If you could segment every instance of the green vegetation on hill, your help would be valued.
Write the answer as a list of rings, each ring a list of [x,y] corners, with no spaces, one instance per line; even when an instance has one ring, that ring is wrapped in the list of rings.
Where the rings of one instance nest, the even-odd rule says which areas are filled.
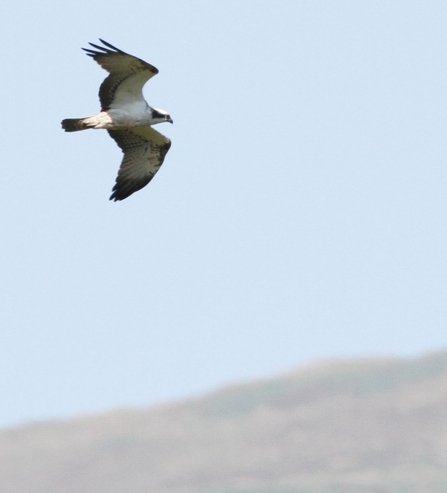
[[[344,362],[340,361],[318,367],[313,371],[299,371],[293,374],[281,377],[273,378],[247,385],[240,385],[214,394],[204,400],[204,415],[210,417],[230,417],[249,413],[261,405],[280,403],[294,396],[311,391],[314,395],[318,392],[358,396],[364,394],[389,390],[409,382],[414,382],[437,376],[447,370],[447,354],[439,353],[416,360],[395,360],[389,359],[365,361]]]

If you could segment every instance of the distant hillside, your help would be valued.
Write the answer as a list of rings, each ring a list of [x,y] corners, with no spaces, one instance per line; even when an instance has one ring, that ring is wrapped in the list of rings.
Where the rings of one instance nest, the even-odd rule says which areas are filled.
[[[35,424],[0,432],[0,493],[405,493],[447,493],[447,351],[416,359],[379,359],[336,361],[307,367],[275,378],[230,387],[200,398],[156,407],[146,410],[114,412],[70,421]]]

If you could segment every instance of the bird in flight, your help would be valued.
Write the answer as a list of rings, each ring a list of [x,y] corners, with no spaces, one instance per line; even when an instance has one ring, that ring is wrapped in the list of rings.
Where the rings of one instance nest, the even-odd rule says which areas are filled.
[[[65,119],[61,122],[63,128],[67,133],[89,129],[106,129],[124,154],[110,200],[120,201],[146,186],[160,168],[171,145],[170,139],[153,129],[153,125],[164,122],[174,123],[166,111],[149,106],[143,96],[142,90],[145,83],[158,73],[158,69],[145,61],[124,52],[101,39],[100,40],[105,47],[89,43],[95,49],[83,48],[100,66],[106,70],[109,74],[100,86],[99,95],[102,110],[99,114],[85,118]]]

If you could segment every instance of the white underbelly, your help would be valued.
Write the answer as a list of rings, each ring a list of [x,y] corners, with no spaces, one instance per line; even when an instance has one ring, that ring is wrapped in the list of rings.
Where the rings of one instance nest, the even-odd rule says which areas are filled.
[[[107,112],[111,119],[113,126],[121,126],[130,127],[146,125],[150,122],[150,115],[145,111],[131,111],[115,109],[109,109]]]
[[[110,108],[107,112],[111,118],[113,126],[126,126],[130,127],[146,125],[151,121],[151,115],[147,105],[144,101],[135,101],[133,102],[128,102],[125,107],[117,108]]]

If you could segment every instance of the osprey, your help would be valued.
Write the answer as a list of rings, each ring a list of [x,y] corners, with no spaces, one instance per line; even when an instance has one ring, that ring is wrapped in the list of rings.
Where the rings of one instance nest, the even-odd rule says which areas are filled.
[[[142,60],[126,53],[100,39],[104,47],[89,43],[96,50],[83,48],[100,66],[110,73],[100,86],[99,95],[101,106],[101,112],[94,116],[84,118],[64,119],[61,123],[65,132],[73,132],[88,129],[106,129],[124,153],[122,161],[110,199],[116,201],[125,199],[148,184],[161,166],[171,145],[170,139],[153,129],[153,125],[164,122],[174,123],[169,114],[162,110],[150,107],[143,97],[142,88],[149,79],[158,73],[157,68]]]

